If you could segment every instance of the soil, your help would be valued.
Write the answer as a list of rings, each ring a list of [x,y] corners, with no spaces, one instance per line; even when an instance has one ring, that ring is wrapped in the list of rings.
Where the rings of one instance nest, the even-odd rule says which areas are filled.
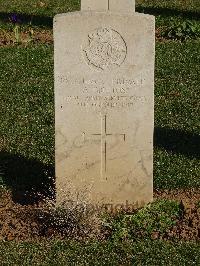
[[[15,35],[13,31],[10,31],[0,30],[0,47],[9,46],[15,46],[17,45],[26,46],[31,43],[32,44],[52,44],[53,42],[53,32],[54,31],[45,29],[46,30],[36,30],[32,31],[31,29],[28,31],[26,31],[20,32],[19,37],[19,42],[17,42]],[[169,41],[169,40],[161,36],[161,29],[157,28],[159,29],[156,29],[156,40],[160,42],[165,42]]]
[[[53,37],[52,30],[43,30],[25,31],[20,33],[19,36],[19,40],[17,41],[15,36],[14,33],[15,32],[1,30],[0,33],[0,47],[7,46],[13,46],[17,45],[26,46],[31,43],[34,44],[52,44],[53,42]]]
[[[106,239],[107,232],[102,230],[100,227],[101,222],[94,214],[82,217],[78,211],[77,212],[76,218],[72,212],[59,216],[59,214],[50,212],[48,207],[42,203],[35,205],[23,205],[17,204],[12,201],[12,196],[10,192],[6,191],[2,193],[0,200],[0,240],[5,240],[9,241],[13,240],[20,241],[35,241],[45,239],[57,238],[61,239],[71,238],[75,239],[96,238],[97,234],[99,239]],[[155,191],[154,195],[154,199],[169,199],[178,201],[181,205],[183,211],[182,217],[177,221],[175,226],[174,226],[163,235],[159,235],[159,232],[155,232],[152,236],[153,239],[159,239],[174,240],[174,239],[187,241],[192,240],[200,240],[200,190],[190,189],[192,190]]]
[[[177,201],[180,203],[183,211],[183,214],[177,222],[175,226],[168,231],[164,237],[164,238],[168,239],[172,239],[176,238],[177,239],[186,241],[193,240],[199,240],[200,238],[200,190],[198,189],[182,190],[178,189],[180,190],[176,190],[168,191],[167,190],[161,191],[155,191],[154,195],[154,199],[165,199]]]
[[[100,228],[101,223],[97,217],[93,215],[87,217],[79,215],[79,211],[75,218],[74,213],[67,213],[64,222],[62,218],[63,214],[59,217],[57,213],[52,215],[52,211],[49,211],[49,207],[42,203],[31,205],[22,205],[15,203],[12,199],[12,193],[5,191],[0,196],[0,240],[15,240],[19,241],[30,240],[37,240],[55,238],[84,238],[88,237],[91,238],[97,236],[102,239],[106,238],[106,232],[102,231]],[[170,239],[187,240],[200,240],[200,189],[192,189],[190,190],[154,191],[154,199],[167,199],[179,201],[183,210],[183,214],[173,227],[164,235],[160,236],[158,231],[152,235],[153,240],[161,238],[172,240]],[[20,33],[20,42],[17,43],[13,32],[5,31],[0,31],[0,47],[20,45],[25,46],[31,43],[38,43],[53,44],[53,39],[52,30],[34,30],[34,32],[27,31]],[[157,29],[156,36],[158,41],[167,41],[160,37],[160,33]]]

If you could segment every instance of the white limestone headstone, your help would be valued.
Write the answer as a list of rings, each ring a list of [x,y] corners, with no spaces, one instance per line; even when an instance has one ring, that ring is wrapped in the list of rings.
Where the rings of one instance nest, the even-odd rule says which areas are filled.
[[[58,203],[70,202],[74,204],[87,204],[101,206],[112,206],[113,210],[120,206],[133,208],[142,206],[153,200],[153,142],[154,90],[155,24],[153,16],[134,13],[134,3],[130,0],[95,0],[84,0],[82,4],[82,12],[77,12],[57,15],[54,19],[55,69],[55,116],[56,138],[56,190]]]
[[[96,11],[105,11],[112,10],[110,11],[128,12],[133,12],[135,9],[135,0],[95,0],[82,0],[81,3],[81,10],[83,11],[87,11],[91,10]]]

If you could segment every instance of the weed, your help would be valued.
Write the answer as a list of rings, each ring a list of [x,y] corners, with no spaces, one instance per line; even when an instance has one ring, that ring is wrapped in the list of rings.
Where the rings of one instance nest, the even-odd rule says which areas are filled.
[[[164,233],[174,225],[176,224],[176,220],[181,216],[182,212],[179,203],[172,201],[161,200],[148,205],[134,214],[128,215],[120,214],[116,217],[106,224],[111,230],[111,238],[116,241],[124,239],[131,239],[150,238],[154,232],[160,235],[164,235]]]
[[[13,30],[14,34],[14,39],[15,37],[14,41],[16,44],[20,44],[21,40],[21,35],[20,26],[19,25],[15,25]]]
[[[161,34],[162,37],[168,38],[170,39],[183,41],[189,39],[196,39],[200,38],[200,23],[195,21],[186,20],[184,21],[180,21],[176,19],[172,19],[170,23],[170,26],[165,29]]]
[[[42,209],[40,213],[40,222],[42,225],[44,232],[49,230],[50,227],[56,233],[62,237],[71,237],[74,239],[91,238],[95,238],[100,235],[101,221],[99,218],[97,213],[91,212],[85,212],[82,206],[76,205],[78,206],[55,206],[53,201],[50,200],[47,205],[47,207]]]

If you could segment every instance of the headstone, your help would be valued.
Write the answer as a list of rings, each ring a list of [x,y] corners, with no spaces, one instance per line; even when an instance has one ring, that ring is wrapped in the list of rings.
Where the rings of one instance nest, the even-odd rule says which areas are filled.
[[[153,132],[154,88],[154,74],[155,40],[154,17],[134,12],[134,6],[132,0],[95,0],[84,0],[82,4],[82,12],[77,12],[57,15],[54,19],[55,61],[55,116],[56,138],[56,188],[58,205],[65,202],[76,204],[87,204],[94,206],[111,206],[111,209],[140,207],[153,200]]]
[[[128,12],[133,12],[135,9],[135,0],[96,0],[83,0],[85,1],[81,1],[81,10],[83,11],[87,11],[91,10],[96,11],[105,11],[112,10],[110,11]]]

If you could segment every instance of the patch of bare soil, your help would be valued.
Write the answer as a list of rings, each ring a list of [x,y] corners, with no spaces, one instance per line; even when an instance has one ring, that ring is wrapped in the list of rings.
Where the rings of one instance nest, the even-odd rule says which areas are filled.
[[[35,241],[45,239],[57,238],[61,239],[66,238],[81,239],[92,238],[105,239],[107,236],[107,232],[102,229],[101,222],[93,213],[83,217],[83,215],[77,210],[72,210],[72,212],[65,213],[51,212],[44,203],[37,205],[29,205],[23,206],[12,201],[11,193],[5,191],[0,198],[0,240],[5,240],[28,241],[33,240]],[[152,237],[154,239],[159,239],[174,240],[174,239],[187,241],[192,240],[200,240],[200,190],[176,190],[170,191],[164,190],[166,191],[155,191],[154,196],[155,199],[164,199],[175,200],[179,202],[182,209],[182,215],[176,223],[176,225],[161,236],[156,231]]]
[[[0,30],[0,47],[7,46],[12,46],[19,45],[26,46],[26,45],[31,43],[34,44],[52,44],[53,42],[53,34],[52,30],[34,30],[34,31],[30,29],[28,32],[28,30],[26,31],[20,32],[18,37],[19,39],[20,40],[16,40],[16,37],[13,31]],[[160,28],[156,29],[156,41],[162,42],[166,42],[169,41],[169,40],[161,36],[161,33],[162,29],[158,29]]]
[[[13,240],[20,241],[29,240],[36,240],[56,238],[63,239],[63,238],[84,239],[88,239],[96,238],[97,234],[101,239],[102,236],[100,230],[100,221],[98,217],[93,213],[86,215],[83,213],[81,209],[74,209],[68,210],[58,209],[54,208],[54,204],[50,202],[47,204],[43,202],[36,205],[23,205],[17,204],[12,201],[12,196],[10,192],[6,192],[1,195],[0,200],[0,240],[5,240],[9,241]]]
[[[34,44],[39,44],[37,43],[44,44],[52,44],[53,42],[53,35],[52,30],[37,30],[31,31],[33,30],[28,31],[20,32],[18,36],[19,37],[15,36],[14,32],[10,31],[1,30],[0,33],[0,47],[7,46],[12,46],[19,45],[26,46],[26,45],[31,43]]]
[[[199,240],[200,238],[200,189],[182,190],[178,189],[180,190],[175,190],[167,191],[169,190],[159,191],[155,191],[154,196],[155,199],[165,199],[178,201],[181,205],[181,206],[183,213],[181,218],[177,221],[176,225],[167,232],[165,238],[168,239],[173,239],[175,238],[181,240]]]

